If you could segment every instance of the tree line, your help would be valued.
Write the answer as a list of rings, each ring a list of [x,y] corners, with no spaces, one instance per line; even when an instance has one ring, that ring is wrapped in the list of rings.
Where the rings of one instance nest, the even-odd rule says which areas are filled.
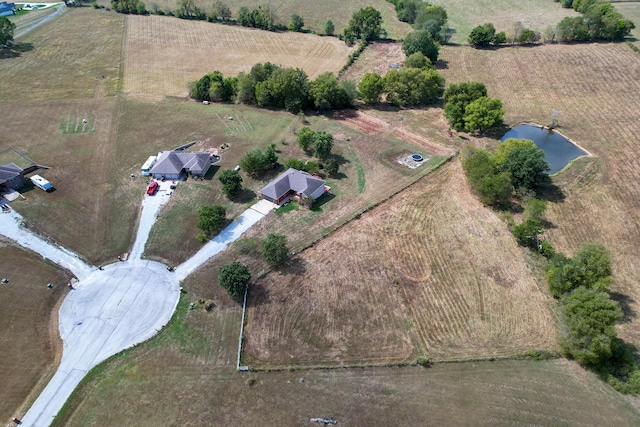
[[[486,23],[473,28],[468,38],[468,43],[475,47],[486,47],[490,45],[500,45],[508,43],[515,44],[530,44],[542,41],[546,43],[557,42],[622,41],[636,27],[633,22],[624,18],[614,7],[611,3],[600,0],[559,0],[564,8],[573,8],[583,16],[575,17],[566,17],[555,26],[550,26],[542,33],[526,28],[519,22],[515,23],[509,35],[504,32],[497,32],[492,23]]]
[[[394,4],[398,19],[403,22],[406,22],[412,25],[414,29],[427,31],[433,39],[443,44],[448,42],[451,32],[447,25],[448,17],[446,10],[441,5],[433,5],[427,2],[420,0],[387,0],[391,3]]]

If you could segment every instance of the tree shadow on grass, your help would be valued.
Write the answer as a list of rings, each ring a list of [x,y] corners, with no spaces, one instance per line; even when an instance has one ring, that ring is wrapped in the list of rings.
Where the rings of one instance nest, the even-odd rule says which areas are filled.
[[[243,188],[239,195],[234,198],[233,201],[239,203],[247,203],[255,199],[256,197],[256,193],[252,190],[247,188]]]
[[[9,47],[0,48],[0,59],[14,58],[21,56],[22,53],[27,52],[33,50],[33,44],[26,42],[24,43],[15,44]]]
[[[332,200],[336,197],[334,194],[328,192],[326,193],[325,193],[316,200],[312,206],[310,210],[314,212],[321,212],[323,211],[322,206]]]
[[[216,174],[219,170],[220,169],[220,165],[212,165],[208,170],[204,177],[204,180],[212,180]]]
[[[545,175],[545,180],[539,187],[536,192],[536,196],[540,199],[555,203],[563,203],[565,199],[565,195],[561,188],[557,186],[549,176]]]
[[[270,302],[270,295],[269,290],[265,287],[261,281],[258,282],[250,284],[249,286],[247,302],[247,307],[256,307],[263,304]],[[242,297],[240,301],[242,304]]]
[[[636,301],[628,295],[613,291],[609,291],[610,298],[618,303],[623,313],[623,317],[621,320],[622,323],[629,323],[637,317],[637,312],[630,306]]]

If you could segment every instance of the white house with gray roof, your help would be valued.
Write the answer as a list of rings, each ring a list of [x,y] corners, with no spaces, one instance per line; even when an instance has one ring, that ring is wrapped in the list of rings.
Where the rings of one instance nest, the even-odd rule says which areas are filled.
[[[305,172],[290,168],[272,181],[266,186],[260,190],[260,197],[280,205],[288,201],[291,197],[295,197],[302,201],[310,196],[315,200],[326,192],[330,188],[325,185],[325,181],[318,177]]]
[[[188,175],[204,177],[212,163],[210,154],[205,152],[168,151],[164,151],[159,153],[155,163],[149,172],[155,179],[181,180]]]

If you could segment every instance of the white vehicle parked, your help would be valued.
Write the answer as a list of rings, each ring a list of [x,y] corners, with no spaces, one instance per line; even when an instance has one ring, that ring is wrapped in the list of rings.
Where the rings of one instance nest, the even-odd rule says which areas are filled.
[[[35,186],[42,189],[44,191],[50,191],[53,187],[51,183],[49,181],[38,175],[33,175],[30,179]]]

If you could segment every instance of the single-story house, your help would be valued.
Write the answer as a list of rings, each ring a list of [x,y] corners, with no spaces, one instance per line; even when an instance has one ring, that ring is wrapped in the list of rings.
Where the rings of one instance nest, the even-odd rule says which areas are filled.
[[[318,177],[305,172],[290,168],[272,181],[266,186],[260,190],[260,197],[280,205],[288,201],[291,197],[295,197],[301,201],[311,196],[315,201],[326,192],[330,187],[325,186],[325,181]]]
[[[10,16],[15,15],[15,3],[8,3],[4,1],[0,2],[0,17]]]
[[[9,163],[4,165],[0,166],[0,191],[16,190],[23,187],[26,182],[25,176],[26,171],[13,163]]]
[[[204,177],[212,163],[210,154],[205,152],[168,151],[165,151],[158,154],[158,158],[149,172],[156,179],[182,180],[189,174],[195,176]]]

